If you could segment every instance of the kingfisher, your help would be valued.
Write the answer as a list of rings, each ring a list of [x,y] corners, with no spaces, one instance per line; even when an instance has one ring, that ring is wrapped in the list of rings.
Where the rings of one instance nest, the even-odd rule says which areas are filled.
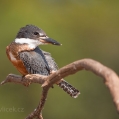
[[[41,29],[36,26],[32,25],[27,25],[23,27],[22,27],[17,34],[15,40],[10,43],[6,48],[6,53],[8,57],[8,58],[20,73],[24,76],[28,74],[38,74],[47,76],[54,72],[56,72],[58,69],[58,67],[56,63],[52,57],[51,58],[51,54],[45,51],[41,50],[39,46],[41,45],[50,44],[60,46],[61,44],[55,40],[47,36],[45,32]],[[60,79],[62,80],[57,83],[56,84],[60,87],[72,97],[74,98],[78,97],[78,96],[80,93],[77,89],[72,86],[67,82],[63,79]]]

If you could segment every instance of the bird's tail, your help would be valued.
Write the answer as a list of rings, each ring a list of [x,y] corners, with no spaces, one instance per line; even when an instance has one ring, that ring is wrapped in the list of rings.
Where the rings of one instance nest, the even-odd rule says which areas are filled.
[[[79,90],[78,90],[72,86],[67,82],[64,80],[61,81],[61,82],[57,84],[60,88],[61,88],[72,97],[75,98],[77,98],[80,93]]]

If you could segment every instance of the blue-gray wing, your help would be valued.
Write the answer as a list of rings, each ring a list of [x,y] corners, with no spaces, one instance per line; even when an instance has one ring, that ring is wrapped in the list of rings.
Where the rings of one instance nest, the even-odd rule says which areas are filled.
[[[43,51],[42,51],[48,64],[48,66],[49,66],[51,71],[57,71],[58,69],[58,67],[54,59],[52,58],[50,53]]]
[[[47,62],[41,50],[37,47],[35,50],[28,52],[30,51],[27,51],[19,53],[19,57],[21,61],[22,59],[23,64],[25,65],[26,69],[27,70],[29,74],[34,74],[49,75],[50,73],[50,67],[49,67]]]

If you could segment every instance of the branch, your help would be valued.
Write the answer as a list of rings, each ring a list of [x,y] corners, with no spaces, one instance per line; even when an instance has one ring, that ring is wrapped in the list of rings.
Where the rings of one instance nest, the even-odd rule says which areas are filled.
[[[4,81],[1,82],[1,86],[2,85],[9,82],[14,83],[21,84],[25,86],[28,86],[32,83],[36,83],[43,84],[45,81],[47,76],[45,76],[37,74],[29,74],[23,77],[24,76],[21,76],[13,74],[9,74]]]
[[[69,75],[71,75],[79,71],[84,69],[87,70],[91,71],[98,76],[102,77],[104,79],[105,83],[105,84],[108,88],[111,94],[116,107],[118,112],[119,112],[119,80],[118,76],[114,71],[98,62],[91,59],[83,59],[74,62],[68,65],[63,67],[56,72],[55,72],[47,77],[46,76],[38,75],[39,74],[31,75],[27,75],[24,77],[22,77],[14,75],[8,75],[8,76],[5,81],[4,81],[0,84],[4,84],[8,82],[12,82],[19,83],[26,86],[30,85],[32,83],[38,83],[42,84],[43,89],[41,99],[39,104],[37,108],[30,114],[29,115],[26,119],[34,119],[32,118],[37,117],[39,119],[43,119],[42,117],[42,113],[41,113],[45,103],[47,96],[49,88],[55,83],[59,81],[63,78]]]

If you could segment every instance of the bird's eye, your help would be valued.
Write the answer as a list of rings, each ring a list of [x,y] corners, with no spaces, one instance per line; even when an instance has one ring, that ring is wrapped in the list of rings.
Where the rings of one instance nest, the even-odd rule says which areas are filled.
[[[39,35],[39,33],[38,32],[34,32],[34,35]]]

